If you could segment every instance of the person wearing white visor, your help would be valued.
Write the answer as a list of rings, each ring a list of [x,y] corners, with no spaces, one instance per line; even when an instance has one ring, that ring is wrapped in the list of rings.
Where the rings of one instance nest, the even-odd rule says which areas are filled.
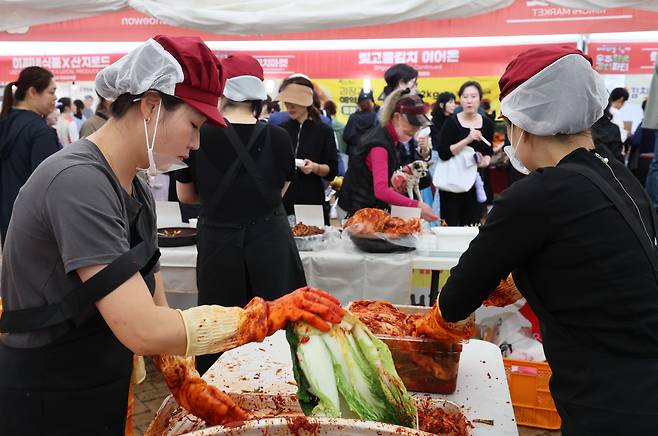
[[[168,307],[159,269],[154,201],[145,183],[137,176],[140,167],[152,174],[169,169],[199,146],[199,128],[205,121],[221,126],[226,125],[216,106],[223,87],[216,57],[198,37],[156,36],[98,74],[96,84],[99,95],[112,100],[112,116],[101,129],[48,158],[35,170],[18,195],[3,250],[0,333],[0,433],[10,435],[124,435],[134,354],[155,356],[162,369],[170,361],[177,374],[195,375],[192,356],[223,351],[264,337],[285,326],[290,319],[305,320],[323,330],[330,329],[326,321],[340,322],[342,312],[337,299],[320,292],[303,288],[270,303],[255,297],[246,308],[209,305],[179,311]],[[210,402],[195,411],[203,420],[217,423],[246,418],[247,414],[216,390]]]
[[[576,49],[567,47],[539,47],[524,52],[510,63],[500,80],[502,116],[506,119],[511,146],[506,150],[516,170],[530,174],[506,190],[494,204],[485,224],[453,270],[429,318],[455,322],[467,319],[502,281],[511,277],[516,291],[508,304],[523,296],[540,321],[545,354],[552,371],[550,390],[561,418],[563,435],[627,435],[654,434],[658,420],[658,259],[656,248],[656,224],[647,194],[634,176],[604,150],[595,149],[588,129],[601,116],[609,98],[603,80],[594,70],[590,58]],[[432,336],[432,322],[419,322],[420,331]]]

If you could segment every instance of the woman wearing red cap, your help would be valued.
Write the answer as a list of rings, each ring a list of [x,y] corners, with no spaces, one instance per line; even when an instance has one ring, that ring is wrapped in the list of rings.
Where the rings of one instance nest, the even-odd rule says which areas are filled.
[[[222,351],[249,341],[258,341],[282,327],[291,319],[304,319],[326,331],[329,327],[326,321],[339,322],[342,313],[337,300],[325,293],[304,288],[270,303],[255,297],[247,307],[200,306],[183,311],[167,308],[158,262],[157,234],[154,203],[147,186],[136,176],[141,167],[153,174],[176,167],[199,145],[199,128],[204,122],[225,125],[216,105],[222,89],[216,58],[199,38],[159,36],[151,39],[97,75],[96,84],[98,94],[112,101],[112,118],[98,131],[45,160],[32,175],[17,198],[3,250],[2,293],[4,312],[0,320],[0,432],[10,435],[116,435],[124,432],[133,353],[144,355],[170,354],[191,356]]]
[[[658,421],[658,258],[656,248],[656,225],[649,198],[636,178],[612,157],[594,149],[589,128],[602,115],[608,96],[603,80],[592,68],[591,59],[578,50],[566,48],[536,48],[523,53],[510,63],[500,81],[502,114],[506,120],[511,145],[505,149],[516,170],[530,175],[509,188],[496,202],[479,234],[462,256],[441,293],[430,320],[456,322],[466,319],[509,274],[539,319],[547,359],[553,373],[550,383],[551,392],[562,420],[562,435],[636,435],[655,434]],[[420,330],[432,335],[432,323],[420,323]]]
[[[176,172],[178,194],[182,202],[202,204],[199,222],[197,272],[198,304],[218,304],[226,306],[244,306],[255,296],[272,300],[306,284],[302,263],[293,238],[282,202],[282,196],[295,174],[295,164],[290,136],[280,127],[256,121],[266,96],[262,68],[255,58],[245,55],[234,55],[221,60],[222,72],[225,82],[221,106],[227,127],[203,126],[200,135],[201,148],[191,152],[188,161],[190,167]],[[217,359],[218,355],[208,354],[196,359],[198,371],[203,374]]]
[[[431,207],[420,200],[409,198],[396,192],[391,185],[391,176],[400,166],[400,143],[407,143],[423,127],[432,124],[425,114],[426,109],[421,97],[411,93],[409,89],[397,89],[388,96],[379,112],[380,126],[376,127],[364,134],[352,157],[342,186],[338,203],[341,208],[347,212],[348,217],[363,208],[375,208],[390,210],[390,205],[421,208],[421,217],[431,223],[438,219]]]

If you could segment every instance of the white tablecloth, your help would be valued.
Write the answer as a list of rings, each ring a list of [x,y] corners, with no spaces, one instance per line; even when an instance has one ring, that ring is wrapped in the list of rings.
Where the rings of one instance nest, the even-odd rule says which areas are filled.
[[[477,340],[470,340],[463,348],[460,363],[456,392],[450,395],[432,395],[436,398],[444,398],[464,406],[464,412],[468,419],[493,419],[494,426],[476,423],[472,433],[475,436],[497,435],[495,436],[518,435],[505,372],[500,350],[495,345]],[[278,332],[262,343],[249,344],[224,353],[204,376],[205,380],[230,394],[237,394],[248,392],[270,393],[285,396],[296,394],[289,346],[286,341],[284,332]]]
[[[384,299],[396,304],[410,304],[412,269],[448,270],[458,263],[458,257],[442,257],[422,256],[415,252],[388,254],[375,254],[360,252],[348,240],[321,251],[304,251],[300,252],[308,285],[329,291],[344,303],[358,299]],[[176,307],[189,307],[196,304],[196,265],[197,249],[195,245],[183,247],[162,247],[160,261],[161,269],[170,305]]]

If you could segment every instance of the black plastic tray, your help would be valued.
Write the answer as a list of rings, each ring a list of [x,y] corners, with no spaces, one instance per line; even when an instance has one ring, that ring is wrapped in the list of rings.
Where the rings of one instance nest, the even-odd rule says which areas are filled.
[[[348,232],[351,239],[356,247],[365,252],[372,253],[383,253],[406,252],[415,250],[415,248],[395,244],[383,239],[375,237],[371,237],[357,236]]]
[[[161,247],[174,247],[194,245],[196,244],[197,229],[189,227],[167,227],[158,229],[158,245]],[[175,236],[165,236],[164,231],[180,231],[180,233]]]

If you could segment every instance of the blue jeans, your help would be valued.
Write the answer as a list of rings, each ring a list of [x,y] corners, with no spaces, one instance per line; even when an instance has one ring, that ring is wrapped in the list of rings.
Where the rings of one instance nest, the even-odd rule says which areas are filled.
[[[646,189],[651,199],[653,206],[658,214],[658,135],[655,135],[655,139],[654,156],[650,164],[646,182]]]

